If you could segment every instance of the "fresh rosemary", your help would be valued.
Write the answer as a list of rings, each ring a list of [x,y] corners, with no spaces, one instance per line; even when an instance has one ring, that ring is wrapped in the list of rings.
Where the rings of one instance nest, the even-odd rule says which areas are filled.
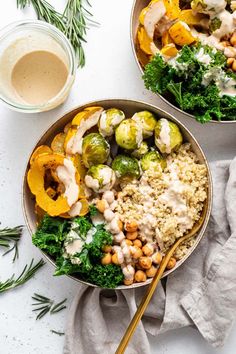
[[[3,282],[0,281],[0,293],[17,287],[24,284],[25,283],[34,276],[38,269],[40,269],[45,263],[42,259],[37,263],[34,266],[34,259],[32,259],[30,265],[26,265],[20,275],[16,278],[14,273],[10,278]]]
[[[34,9],[39,20],[43,20],[55,26],[65,34],[70,41],[75,50],[76,56],[78,60],[78,66],[84,67],[85,63],[85,56],[83,47],[81,42],[86,42],[85,37],[88,26],[92,24],[98,24],[90,18],[93,16],[88,10],[87,7],[91,7],[91,6],[88,0],[68,0],[63,14],[56,11],[54,7],[45,0],[17,0],[17,7],[23,9],[27,6],[32,5]]]
[[[50,330],[52,334],[53,333],[56,334],[60,336],[66,335],[64,334],[66,333],[58,331],[54,330]]]
[[[21,226],[19,226],[12,228],[8,228],[0,229],[0,247],[8,248],[8,249],[3,255],[3,256],[10,253],[10,252],[14,251],[13,262],[19,257],[18,246],[18,242],[20,239],[22,234],[23,226],[19,225]],[[11,246],[12,242],[13,244],[11,248]]]
[[[34,306],[38,306],[32,310],[34,311],[32,312],[39,312],[36,318],[36,320],[40,319],[48,313],[53,314],[54,314],[66,308],[66,306],[64,305],[67,300],[68,299],[65,299],[60,302],[56,304],[55,305],[55,301],[48,298],[39,294],[35,293],[33,297],[32,295],[32,299],[36,301],[31,305]]]

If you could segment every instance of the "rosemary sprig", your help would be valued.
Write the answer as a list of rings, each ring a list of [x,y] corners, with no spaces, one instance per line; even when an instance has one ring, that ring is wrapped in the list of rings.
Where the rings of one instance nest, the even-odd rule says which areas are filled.
[[[53,333],[56,334],[60,336],[66,335],[64,334],[66,333],[58,331],[54,330],[50,330],[52,334]]]
[[[98,24],[90,18],[93,16],[86,7],[91,6],[88,0],[68,0],[63,14],[56,11],[54,7],[45,0],[17,0],[17,7],[23,9],[31,4],[34,8],[38,19],[43,20],[55,26],[65,34],[70,41],[75,50],[76,56],[78,60],[78,66],[84,67],[85,63],[85,56],[83,47],[81,42],[86,42],[85,37],[88,26],[89,24]]]
[[[13,251],[14,251],[13,262],[17,259],[19,255],[18,248],[18,242],[20,239],[22,234],[23,226],[22,225],[12,228],[8,228],[0,229],[0,246],[4,247],[5,248],[9,248],[3,255],[3,256]],[[12,242],[13,242],[13,246],[10,248]]]
[[[3,282],[0,281],[0,293],[17,287],[24,284],[25,283],[34,276],[38,269],[40,269],[45,263],[42,259],[37,263],[34,266],[34,259],[32,259],[30,265],[26,265],[20,275],[16,278],[14,273],[10,278]]]
[[[32,299],[36,301],[36,302],[33,303],[32,306],[38,306],[32,310],[34,311],[32,312],[39,312],[36,318],[36,320],[40,319],[48,313],[53,314],[54,314],[66,308],[66,306],[64,305],[67,300],[68,299],[65,299],[60,302],[55,304],[55,301],[48,298],[39,294],[35,293],[33,297],[32,295]]]

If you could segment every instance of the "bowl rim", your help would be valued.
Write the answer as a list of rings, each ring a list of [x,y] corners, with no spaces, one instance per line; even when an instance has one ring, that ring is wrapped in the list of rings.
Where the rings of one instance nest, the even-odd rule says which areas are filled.
[[[94,105],[105,105],[109,104],[110,106],[117,105],[119,101],[122,104],[134,103],[140,105],[145,105],[149,109],[157,110],[161,114],[167,115],[170,119],[177,123],[182,129],[186,131],[196,145],[199,152],[202,155],[204,163],[207,169],[208,185],[208,190],[207,188],[208,196],[206,201],[207,203],[207,210],[204,221],[201,228],[197,234],[197,238],[192,247],[189,248],[190,251],[186,253],[186,255],[177,262],[176,266],[172,269],[165,271],[162,277],[163,279],[179,268],[191,255],[197,247],[204,235],[209,222],[212,206],[213,192],[212,177],[208,161],[199,143],[193,135],[185,125],[171,114],[155,105],[140,100],[123,98],[110,98],[106,99],[101,99],[84,103],[69,109],[52,124],[51,124],[41,133],[39,138],[28,156],[24,171],[22,182],[22,194],[21,202],[23,214],[27,229],[31,238],[34,232],[31,228],[26,205],[27,185],[27,174],[29,166],[30,157],[35,149],[42,141],[49,130],[53,130],[58,124],[61,121],[68,115],[75,111],[82,110],[87,107]],[[80,279],[72,275],[65,275],[77,282],[96,288],[112,290],[127,290],[145,286],[151,283],[152,277],[143,283],[134,283],[128,286],[124,285],[121,285],[113,289],[107,288],[102,288],[96,285]],[[38,249],[46,260],[55,267],[55,261],[48,255],[40,249]]]
[[[142,0],[133,0],[133,3],[131,11],[130,20],[130,37],[132,50],[135,61],[142,75],[143,73],[144,75],[144,70],[140,64],[135,48],[135,42],[133,37],[134,21],[134,16],[136,4]],[[156,95],[164,102],[169,106],[174,109],[186,116],[197,121],[194,115],[191,114],[182,110],[173,104],[160,94],[158,93],[153,93]],[[227,121],[225,120],[219,121],[215,120],[211,120],[203,124],[209,123],[212,124],[232,124],[236,123],[236,120],[231,120]],[[197,123],[201,124],[201,121]]]

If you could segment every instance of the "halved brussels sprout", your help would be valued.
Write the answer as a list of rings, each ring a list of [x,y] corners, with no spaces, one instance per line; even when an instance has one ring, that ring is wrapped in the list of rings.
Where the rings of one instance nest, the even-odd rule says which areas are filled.
[[[182,143],[183,139],[182,135],[177,125],[174,123],[164,118],[161,118],[157,123],[155,130],[155,143],[158,148],[161,152],[161,153],[165,153],[168,154],[175,150],[177,150]]]
[[[96,164],[104,163],[108,158],[110,150],[110,147],[107,141],[98,133],[91,133],[89,134],[83,138],[82,147],[82,158],[84,165],[88,168]]]
[[[209,15],[218,13],[224,10],[227,4],[227,1],[223,0],[192,0],[191,5],[192,10],[195,12],[204,13]]]
[[[134,120],[142,127],[143,139],[147,138],[153,135],[157,121],[152,113],[148,111],[141,111],[136,113],[135,113],[132,118]]]
[[[159,169],[160,166],[164,170],[167,165],[166,161],[158,151],[150,151],[143,156],[141,160],[141,167],[143,171],[150,170],[150,169],[155,170]]]
[[[120,178],[126,176],[130,177],[139,178],[140,176],[140,171],[139,164],[137,160],[137,159],[130,157],[126,155],[119,155],[113,160],[112,167],[112,168],[115,172],[117,177]]]
[[[116,128],[115,135],[116,141],[118,145],[124,149],[129,150],[133,150],[137,148],[141,145],[142,139],[142,129],[140,129],[140,127],[137,122],[130,118],[131,119],[126,119],[122,121],[118,127]]]
[[[147,153],[149,149],[148,145],[146,141],[143,141],[140,146],[140,147],[136,149],[133,152],[132,150],[131,156],[135,157],[139,159],[143,157],[143,155]]]
[[[125,118],[125,116],[124,112],[118,109],[114,108],[111,108],[103,112],[98,123],[100,134],[104,136],[109,136],[113,135],[116,128]]]
[[[98,193],[102,193],[106,191],[111,189],[115,183],[116,179],[116,176],[114,171],[109,166],[101,164],[91,166],[86,175],[85,178],[85,183],[87,187],[92,189],[94,192]]]

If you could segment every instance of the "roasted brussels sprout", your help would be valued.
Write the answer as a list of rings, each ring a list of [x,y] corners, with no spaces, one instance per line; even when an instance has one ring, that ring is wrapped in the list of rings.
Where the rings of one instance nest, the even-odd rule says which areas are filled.
[[[87,187],[92,189],[94,192],[98,193],[102,193],[106,191],[111,189],[115,183],[116,179],[115,173],[109,166],[101,164],[91,166],[86,175],[85,178],[85,183]]]
[[[157,121],[152,113],[148,111],[142,111],[135,113],[132,118],[134,120],[142,127],[143,139],[147,138],[153,135],[153,134]]]
[[[111,108],[107,110],[102,112],[98,125],[100,134],[104,136],[109,136],[113,135],[116,128],[125,118],[125,116],[124,112],[118,109],[114,108]]]
[[[126,155],[119,155],[113,160],[112,167],[112,168],[115,172],[117,177],[119,178],[128,176],[129,177],[139,178],[140,176],[140,171],[139,164],[137,160],[137,159],[130,157]]]
[[[108,142],[98,133],[91,133],[89,134],[83,138],[82,147],[82,158],[84,165],[88,168],[92,166],[93,165],[103,163],[107,160],[109,155],[110,149]]]
[[[131,156],[135,157],[139,159],[142,158],[143,155],[147,153],[149,149],[148,145],[146,141],[143,141],[140,146],[140,147],[136,149],[133,152],[132,150]]]
[[[118,145],[124,149],[129,150],[133,150],[137,148],[141,145],[142,139],[142,129],[140,129],[140,127],[137,122],[136,122],[132,119],[124,119],[116,129],[115,134],[116,141]]]
[[[208,14],[210,15],[218,13],[224,10],[227,4],[227,1],[223,0],[192,0],[191,5],[193,11],[196,12]]]
[[[177,125],[174,123],[164,118],[161,118],[157,123],[155,130],[155,143],[158,148],[161,152],[161,153],[165,153],[168,154],[175,150],[177,150],[182,143],[183,139],[182,135]]]
[[[159,169],[160,166],[163,170],[165,168],[167,164],[166,161],[161,155],[158,151],[150,151],[143,156],[141,160],[141,167],[143,171],[149,170],[150,169],[154,170]]]

